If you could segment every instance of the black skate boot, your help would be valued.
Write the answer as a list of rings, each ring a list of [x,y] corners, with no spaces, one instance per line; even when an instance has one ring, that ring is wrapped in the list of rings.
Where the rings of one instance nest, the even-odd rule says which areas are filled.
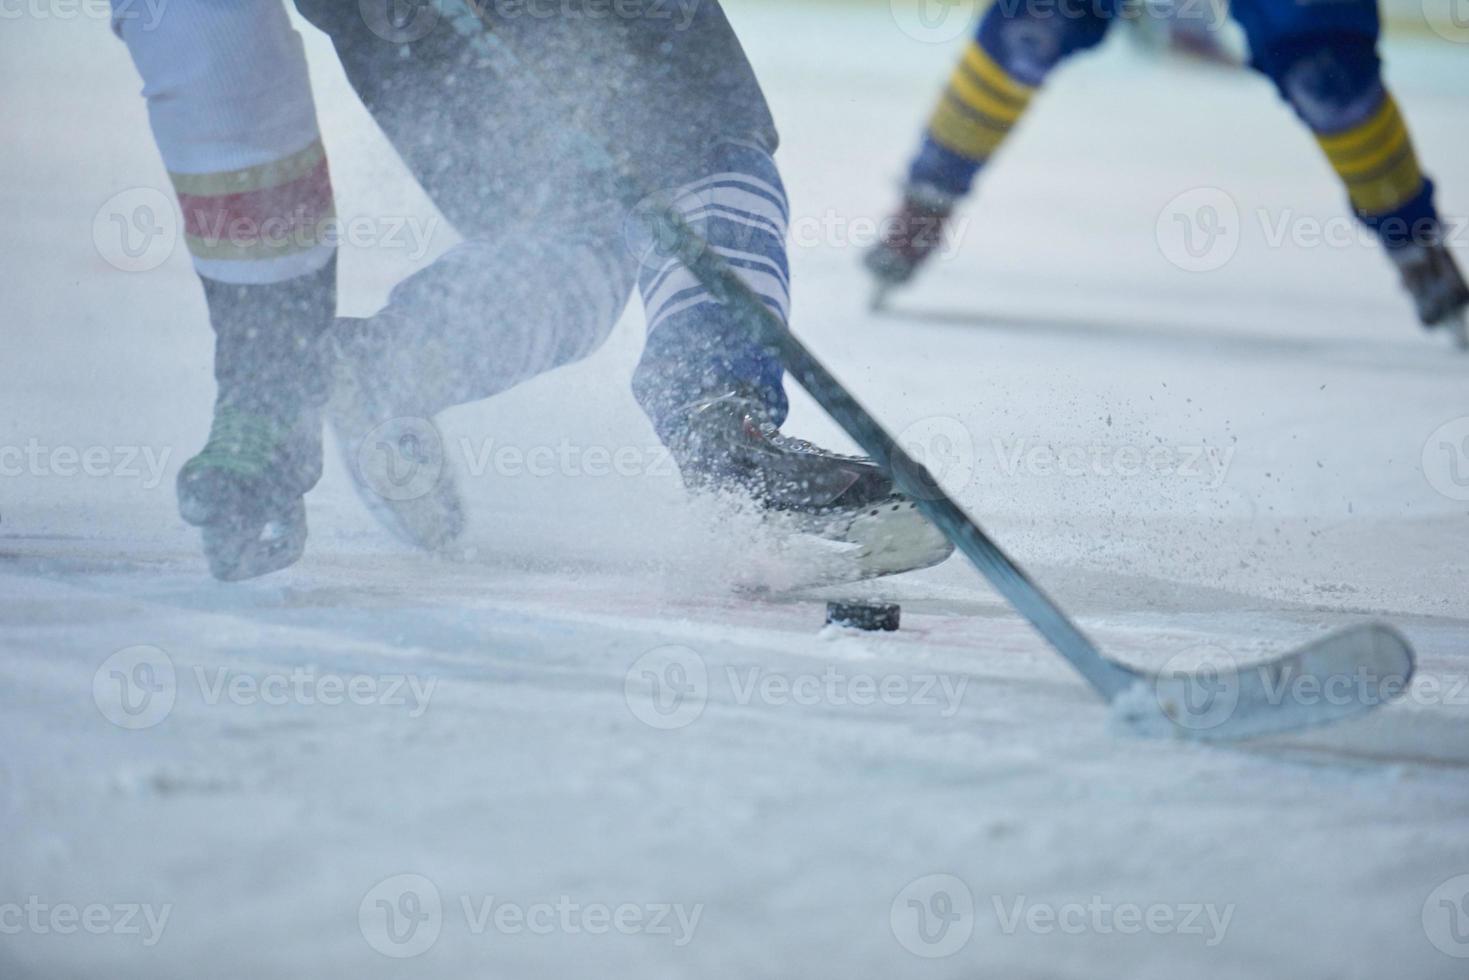
[[[880,309],[892,289],[909,282],[920,267],[944,244],[946,223],[952,214],[957,200],[955,196],[928,185],[914,184],[907,187],[900,210],[884,224],[881,240],[864,257],[864,263],[877,281],[872,305],[873,309]]]
[[[736,390],[689,405],[669,430],[668,446],[689,489],[697,493],[720,493],[751,501],[774,525],[850,546],[840,569],[824,576],[833,580],[870,578],[923,568],[942,562],[953,553],[953,545],[919,513],[914,502],[895,489],[890,478],[869,458],[840,455],[781,433],[769,419],[763,403]]]
[[[213,423],[205,448],[183,466],[176,480],[180,514],[187,523],[201,528],[205,554],[212,574],[222,581],[237,581],[267,574],[292,565],[303,554],[307,532],[304,496],[320,479],[322,464],[321,410],[328,386],[322,343],[335,301],[334,260],[317,272],[281,284],[238,285],[202,280],[216,337],[215,371],[218,387]]]
[[[453,371],[451,364],[435,364],[435,357],[448,355],[433,338],[407,336],[411,325],[403,317],[382,313],[367,319],[339,319],[333,328],[334,380],[327,416],[358,494],[375,518],[399,540],[431,552],[445,549],[459,537],[464,527],[464,512],[442,436],[432,420],[433,409],[418,389]],[[394,352],[404,352],[404,358],[394,359]],[[411,353],[413,364],[403,363]]]
[[[321,471],[321,421],[319,409],[303,409],[290,426],[278,418],[217,405],[210,435],[204,449],[183,466],[176,481],[180,512],[185,521],[201,528],[205,553],[213,576],[223,581],[238,581],[268,574],[293,564],[303,554],[307,531],[303,494],[318,482]]]
[[[1420,322],[1428,329],[1444,329],[1452,335],[1460,349],[1469,349],[1469,288],[1452,255],[1442,243],[1412,244],[1389,252],[1397,266],[1404,286],[1413,298]]]

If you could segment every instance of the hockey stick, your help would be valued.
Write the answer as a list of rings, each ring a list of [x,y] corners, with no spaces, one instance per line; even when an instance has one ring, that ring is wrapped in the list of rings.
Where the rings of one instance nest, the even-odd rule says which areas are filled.
[[[629,163],[574,124],[578,148],[613,178],[621,202],[646,220],[668,257],[676,257],[721,302],[727,305],[756,342],[774,353],[802,387],[894,481],[1006,600],[1070,663],[1111,707],[1116,721],[1138,732],[1208,738],[1241,738],[1334,721],[1368,711],[1404,690],[1413,673],[1415,656],[1405,637],[1385,624],[1367,624],[1348,628],[1259,665],[1208,664],[1203,671],[1154,673],[1134,669],[1107,658],[1050,597],[950,498],[923,466],[913,459],[686,221],[673,204],[650,196]],[[458,32],[474,41],[507,82],[524,85],[536,76],[497,35],[472,2],[442,5]],[[574,121],[577,109],[543,88],[536,94]]]

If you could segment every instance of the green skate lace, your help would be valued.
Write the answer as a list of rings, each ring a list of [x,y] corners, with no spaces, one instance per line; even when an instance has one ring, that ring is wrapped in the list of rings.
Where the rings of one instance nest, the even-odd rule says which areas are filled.
[[[243,473],[257,473],[268,466],[285,434],[278,423],[267,417],[224,407],[217,409],[205,447],[185,465],[189,468],[206,467],[221,468]]]

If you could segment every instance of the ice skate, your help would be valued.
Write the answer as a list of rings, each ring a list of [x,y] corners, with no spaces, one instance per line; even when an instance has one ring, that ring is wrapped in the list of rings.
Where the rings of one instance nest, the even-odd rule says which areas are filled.
[[[334,359],[332,396],[327,406],[327,417],[358,495],[376,519],[397,538],[416,547],[432,551],[443,549],[460,536],[464,526],[463,508],[441,434],[414,394],[411,380],[402,378],[393,369],[388,342],[400,324],[395,317],[382,315],[367,319],[338,319],[333,332]]]
[[[225,406],[217,407],[207,445],[183,466],[177,478],[179,508],[183,520],[202,529],[204,550],[213,576],[223,581],[238,581],[265,575],[293,564],[303,554],[307,533],[303,495],[318,481],[321,470],[321,419],[317,409],[306,409],[290,422]]]
[[[766,416],[762,403],[740,391],[731,391],[691,405],[668,444],[687,486],[696,493],[721,493],[750,501],[773,526],[849,546],[841,564],[851,566],[830,576],[837,578],[870,578],[914,570],[941,563],[953,553],[953,545],[922,516],[913,500],[895,490],[891,479],[869,458],[840,455],[782,433]]]
[[[1469,350],[1469,288],[1451,253],[1441,244],[1421,245],[1413,244],[1390,252],[1399,271],[1404,287],[1413,298],[1420,322],[1428,329],[1448,331],[1460,349]]]
[[[945,224],[952,214],[956,201],[954,196],[936,188],[924,185],[909,185],[899,211],[884,224],[881,240],[864,257],[864,263],[877,281],[871,308],[881,309],[892,289],[909,283],[919,269],[945,242]]]

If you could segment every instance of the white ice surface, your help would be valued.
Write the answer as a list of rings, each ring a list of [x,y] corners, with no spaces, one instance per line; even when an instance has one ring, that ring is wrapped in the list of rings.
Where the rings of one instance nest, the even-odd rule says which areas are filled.
[[[205,309],[182,248],[152,273],[118,272],[93,248],[93,217],[116,192],[165,185],[127,53],[99,20],[24,17],[0,34],[0,201],[6,343],[0,361],[0,447],[104,447],[118,469],[130,447],[166,461],[162,474],[63,475],[56,457],[0,479],[0,977],[1076,977],[1462,977],[1466,966],[1437,949],[1421,917],[1435,887],[1469,870],[1469,595],[1465,504],[1433,489],[1451,471],[1429,434],[1465,413],[1467,362],[1420,334],[1382,256],[1370,247],[1272,247],[1255,214],[1340,219],[1342,196],[1320,155],[1260,78],[1145,61],[1118,43],[1059,76],[986,181],[958,251],[881,318],[866,313],[867,284],[841,232],[793,248],[797,329],[890,427],[947,434],[958,498],[1119,658],[1153,665],[1202,645],[1259,657],[1370,616],[1396,622],[1419,647],[1422,671],[1414,697],[1352,724],[1235,748],[1119,739],[1082,682],[961,562],[850,592],[902,600],[905,630],[883,638],[820,631],[823,595],[754,600],[731,592],[729,578],[779,574],[748,540],[718,540],[663,470],[632,478],[488,473],[468,478],[474,553],[452,564],[397,549],[359,508],[335,459],[309,503],[314,536],[300,566],[262,582],[215,585],[174,510],[172,476],[205,434],[212,389]],[[921,45],[896,31],[885,6],[741,6],[735,17],[771,92],[799,231],[881,216],[954,45]],[[642,326],[635,309],[605,352],[446,421],[454,445],[648,449],[654,439],[626,389]],[[1389,73],[1449,215],[1469,214],[1469,50],[1416,38],[1388,45]],[[352,98],[320,38],[309,38],[341,213],[434,216]],[[666,935],[474,932],[459,897],[512,902],[703,905],[692,942]],[[438,685],[420,717],[404,706],[211,703],[198,677],[286,675],[296,668],[341,677],[405,674]],[[996,908],[1093,902],[1231,908],[1226,935],[1003,929]],[[756,669],[781,679],[823,674],[965,683],[958,709],[744,700],[735,687]],[[1245,216],[1238,254],[1218,272],[1184,273],[1161,254],[1154,227],[1171,198],[1198,186],[1224,189]],[[176,705],[158,726],[131,732],[107,723],[93,700],[93,675],[112,652],[141,643],[164,649],[178,672]],[[359,930],[358,907],[377,882],[407,872],[434,881],[446,908],[439,941],[416,960],[380,956]],[[711,678],[707,708],[687,728],[656,731],[631,713],[624,678],[640,655],[670,643],[695,650]],[[908,883],[936,872],[961,878],[974,896],[973,937],[950,958],[917,958],[894,936],[894,903]],[[1007,473],[1006,452],[1046,446],[1233,453],[1222,482],[1203,475]],[[10,927],[5,910],[32,898],[48,906],[141,903],[172,908],[162,940]],[[349,247],[343,255],[343,309],[365,314],[424,256]],[[840,444],[834,425],[797,397],[791,431]]]

